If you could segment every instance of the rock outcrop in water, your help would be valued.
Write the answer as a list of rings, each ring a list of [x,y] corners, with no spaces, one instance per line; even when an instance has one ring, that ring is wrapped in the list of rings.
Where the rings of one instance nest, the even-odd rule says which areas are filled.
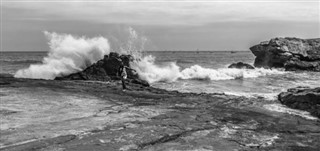
[[[232,64],[228,66],[228,68],[232,68],[245,69],[253,69],[255,68],[251,65],[246,63],[240,62],[236,63],[232,63]]]
[[[320,87],[319,87],[312,89],[304,87],[298,87],[296,88],[288,89],[287,92],[283,92],[278,95],[278,98],[281,103],[291,108],[303,110],[310,112],[311,114],[320,118]]]
[[[320,38],[314,39],[310,39],[288,38],[274,38],[269,41],[261,42],[261,43],[250,48],[253,54],[256,56],[254,64],[255,67],[259,67],[272,68],[270,67],[282,68],[282,67],[289,71],[303,70],[310,71],[315,71],[320,72]]]
[[[111,52],[109,55],[105,55],[103,59],[98,61],[98,62],[88,67],[84,70],[80,72],[71,74],[67,76],[54,78],[56,79],[54,80],[84,80],[103,81],[120,80],[120,77],[118,76],[118,72],[121,65],[126,65],[124,66],[130,67],[130,62],[132,62],[134,58],[130,55],[119,55],[119,54],[115,52]],[[129,68],[128,70],[127,68],[128,79],[125,81],[129,82],[143,85],[144,86],[149,86],[148,82],[141,79],[140,79],[138,75],[133,69]]]

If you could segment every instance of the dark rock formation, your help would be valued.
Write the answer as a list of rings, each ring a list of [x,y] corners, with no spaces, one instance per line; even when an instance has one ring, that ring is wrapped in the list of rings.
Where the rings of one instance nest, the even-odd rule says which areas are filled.
[[[134,70],[130,68],[130,62],[132,62],[134,58],[130,55],[121,55],[121,56],[117,53],[112,51],[109,55],[105,55],[103,59],[98,61],[98,62],[88,67],[84,70],[77,73],[74,73],[66,76],[60,77],[55,78],[55,80],[84,80],[103,81],[120,80],[119,73],[119,69],[121,65],[124,65],[128,67],[127,69],[128,79],[125,80],[128,82],[144,85],[142,86],[149,86],[148,82],[145,81],[139,78],[138,74]]]
[[[228,66],[228,68],[232,68],[245,69],[253,69],[255,68],[251,65],[246,63],[240,62],[236,63],[234,63]]]
[[[259,67],[271,68],[272,67],[282,68],[283,66],[287,70],[291,71],[302,70],[311,71],[315,71],[320,72],[320,38],[314,39],[310,39],[288,38],[274,38],[269,41],[261,42],[261,43],[250,48],[251,52],[256,56],[254,66]]]
[[[281,103],[291,108],[303,110],[310,112],[311,114],[320,118],[320,87],[319,87],[312,89],[305,87],[298,87],[296,88],[288,89],[287,92],[283,92],[278,95],[278,98]]]

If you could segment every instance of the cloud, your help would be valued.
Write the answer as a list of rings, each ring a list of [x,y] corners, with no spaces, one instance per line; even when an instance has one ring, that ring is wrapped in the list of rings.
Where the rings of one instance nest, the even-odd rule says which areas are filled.
[[[21,1],[17,2],[11,1],[3,1],[3,7],[10,8],[28,10],[23,14],[16,14],[9,18],[3,18],[5,19],[30,20],[34,17],[38,20],[76,20],[101,23],[126,24],[133,25],[158,25],[162,26],[179,25],[202,25],[220,22],[232,22],[273,21],[289,21],[312,22],[319,22],[319,1],[305,1],[307,2],[295,1],[272,1],[268,2],[264,1],[259,1],[255,2],[251,1],[231,1],[223,2],[219,1],[203,2],[171,2],[167,1],[147,2],[130,2],[98,1],[74,1],[64,2],[51,0],[46,2],[31,1]]]

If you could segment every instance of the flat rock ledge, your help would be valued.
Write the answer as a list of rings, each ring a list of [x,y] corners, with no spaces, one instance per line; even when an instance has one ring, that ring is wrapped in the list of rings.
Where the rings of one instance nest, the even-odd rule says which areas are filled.
[[[234,150],[245,151],[264,150],[283,151],[302,150],[315,151],[320,148],[320,125],[319,120],[311,120],[295,115],[273,111],[263,107],[270,102],[262,98],[250,98],[221,94],[210,94],[180,93],[176,91],[170,91],[149,87],[144,87],[138,84],[129,84],[130,91],[122,91],[120,82],[102,82],[63,80],[44,80],[20,79],[9,77],[0,77],[1,88],[21,94],[21,92],[37,90],[37,94],[42,94],[44,99],[46,95],[42,91],[48,93],[60,93],[99,99],[101,108],[89,116],[67,120],[68,123],[81,124],[99,122],[104,121],[100,127],[89,129],[81,133],[73,134],[64,133],[59,136],[46,136],[49,130],[46,126],[53,126],[55,134],[61,131],[57,128],[66,121],[56,122],[45,125],[33,123],[26,127],[19,127],[0,131],[2,146],[0,150],[7,151],[84,151],[92,150],[99,151],[111,150],[130,151],[167,151],[202,150],[229,151]],[[3,111],[6,117],[24,113],[18,113]],[[1,91],[3,98],[9,97],[14,94]],[[91,127],[95,124],[85,124]],[[69,128],[64,126],[64,130]]]
[[[284,68],[288,71],[299,71],[297,70],[320,72],[320,38],[313,39],[309,39],[291,38],[288,37],[284,38],[274,38],[269,41],[264,41],[257,45],[251,47],[250,49],[255,56],[256,56],[254,64],[255,67],[259,67],[270,68],[274,67],[277,68]]]
[[[320,118],[320,87],[314,88],[313,89],[305,87],[298,87],[296,88],[288,89],[287,92],[283,92],[278,95],[278,98],[281,103],[291,108],[296,109],[307,111],[311,113],[311,115],[313,115],[319,118]]]

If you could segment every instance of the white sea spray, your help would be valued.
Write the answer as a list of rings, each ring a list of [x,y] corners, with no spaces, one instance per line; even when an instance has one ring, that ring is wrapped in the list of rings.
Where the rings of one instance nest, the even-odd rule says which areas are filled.
[[[34,64],[30,65],[28,69],[22,69],[17,71],[14,76],[21,78],[46,79],[54,79],[55,77],[62,76],[81,71],[99,60],[103,58],[104,55],[109,54],[110,50],[110,46],[108,40],[103,37],[96,37],[92,38],[80,37],[73,36],[69,34],[61,34],[46,32],[44,32],[46,36],[49,40],[50,49],[47,56],[43,59],[41,64]]]
[[[251,69],[243,69],[225,68],[215,69],[209,68],[205,68],[199,65],[194,65],[188,68],[181,70],[179,66],[174,62],[169,63],[165,65],[160,66],[155,64],[155,57],[151,56],[146,56],[134,64],[132,68],[136,69],[141,78],[151,83],[158,82],[172,82],[178,79],[182,79],[187,80],[187,79],[200,80],[228,80],[233,79],[250,78],[254,78],[262,76],[277,74],[284,74],[285,72],[274,69],[265,69],[261,68]]]

